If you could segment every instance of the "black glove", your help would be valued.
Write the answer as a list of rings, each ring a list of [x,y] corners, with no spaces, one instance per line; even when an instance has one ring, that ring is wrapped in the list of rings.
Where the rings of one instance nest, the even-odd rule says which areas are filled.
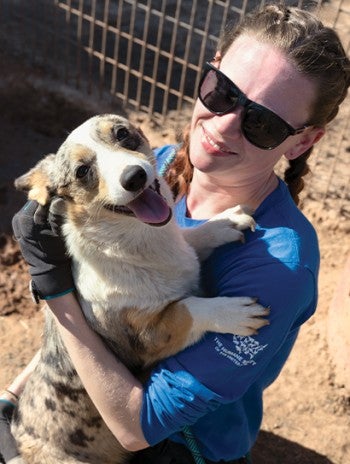
[[[20,455],[17,447],[16,442],[11,432],[10,428],[10,424],[13,413],[16,406],[8,400],[4,399],[0,399],[0,462],[8,463],[12,459]]]
[[[64,200],[55,197],[50,204],[44,207],[34,201],[30,201],[13,217],[12,224],[15,237],[19,244],[23,257],[29,265],[32,279],[31,284],[31,289],[33,297],[37,303],[42,299],[49,299],[57,297],[74,290],[74,284],[71,271],[70,259],[66,252],[64,241],[60,234],[60,227],[63,221]]]

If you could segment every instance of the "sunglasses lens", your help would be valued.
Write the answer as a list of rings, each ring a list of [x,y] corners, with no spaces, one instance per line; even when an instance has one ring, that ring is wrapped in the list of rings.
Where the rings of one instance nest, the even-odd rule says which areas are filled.
[[[210,69],[204,76],[199,87],[199,97],[203,104],[212,112],[219,114],[223,114],[233,109],[237,102],[238,96],[235,92],[230,81],[223,75],[218,73],[214,70]]]
[[[254,105],[247,108],[242,126],[243,133],[249,142],[258,147],[264,149],[271,149],[276,147],[284,141],[288,137],[289,133],[284,121],[275,114],[267,109],[258,105]]]

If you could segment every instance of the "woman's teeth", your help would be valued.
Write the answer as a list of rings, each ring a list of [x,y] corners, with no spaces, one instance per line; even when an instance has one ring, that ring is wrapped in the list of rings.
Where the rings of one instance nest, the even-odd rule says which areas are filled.
[[[205,133],[205,136],[208,143],[215,149],[222,152],[230,153],[232,152],[225,147],[219,145],[215,142]]]

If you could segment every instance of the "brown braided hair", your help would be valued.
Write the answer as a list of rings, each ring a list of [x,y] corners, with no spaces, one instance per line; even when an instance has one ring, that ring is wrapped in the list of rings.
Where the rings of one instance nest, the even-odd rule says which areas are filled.
[[[174,161],[170,165],[167,170],[165,177],[173,193],[175,199],[183,196],[188,192],[190,181],[191,183],[193,172],[193,167],[190,161],[189,153],[190,139],[190,124],[184,128],[182,139],[182,143],[176,154]]]
[[[311,109],[309,124],[318,127],[323,127],[337,116],[341,102],[345,99],[350,82],[350,63],[338,36],[334,30],[323,25],[321,21],[310,12],[281,4],[271,4],[263,7],[245,16],[236,27],[229,26],[224,30],[219,45],[218,50],[223,57],[235,39],[240,35],[245,34],[255,37],[259,40],[273,45],[282,51],[295,65],[301,74],[317,83],[317,97]],[[184,131],[183,143],[172,166],[171,165],[166,177],[176,195],[180,196],[187,192],[192,176],[193,168],[189,160],[189,128]],[[297,158],[289,161],[289,165],[284,174],[284,179],[296,204],[299,204],[299,194],[304,186],[303,177],[310,171],[307,162],[312,152],[312,147],[303,154]]]

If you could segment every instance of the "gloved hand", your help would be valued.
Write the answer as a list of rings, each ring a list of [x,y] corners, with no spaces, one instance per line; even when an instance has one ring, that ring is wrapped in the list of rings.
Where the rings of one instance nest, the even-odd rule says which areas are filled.
[[[19,464],[25,462],[20,458],[19,453],[15,439],[11,433],[10,426],[11,419],[16,405],[10,401],[4,398],[0,398],[0,462],[4,462],[10,464]]]
[[[65,211],[64,200],[55,197],[50,204],[44,207],[34,201],[30,201],[13,217],[12,224],[15,237],[19,244],[23,257],[29,265],[32,279],[31,284],[31,289],[34,300],[38,303],[40,299],[51,299],[70,292],[74,290],[74,284],[71,272],[70,259],[66,252],[65,245],[63,238],[60,234],[60,228],[64,218],[63,216]]]

